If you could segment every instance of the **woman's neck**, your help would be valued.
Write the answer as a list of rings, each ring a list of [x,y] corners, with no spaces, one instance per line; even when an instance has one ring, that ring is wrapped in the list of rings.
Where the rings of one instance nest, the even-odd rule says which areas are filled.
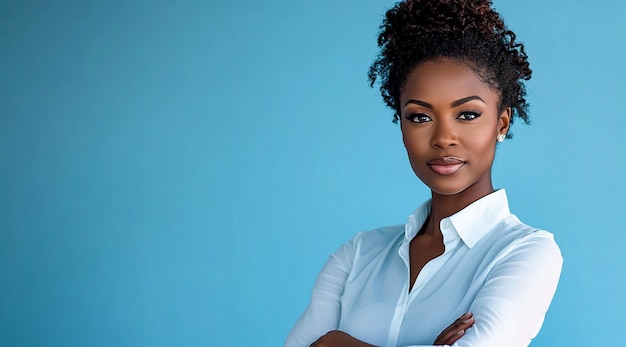
[[[490,179],[485,182],[478,182],[459,193],[450,195],[443,195],[435,192],[431,192],[432,196],[432,202],[430,215],[424,228],[422,229],[424,233],[439,234],[441,233],[440,226],[440,221],[460,211],[469,205],[494,191]]]

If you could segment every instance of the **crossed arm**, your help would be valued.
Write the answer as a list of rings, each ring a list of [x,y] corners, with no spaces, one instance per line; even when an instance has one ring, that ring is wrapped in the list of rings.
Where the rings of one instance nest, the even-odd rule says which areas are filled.
[[[497,261],[470,307],[471,314],[462,316],[443,329],[441,333],[430,346],[447,345],[456,347],[527,346],[538,332],[557,285],[562,263],[560,252],[554,241],[543,238],[532,238],[520,241],[515,250]],[[285,345],[287,347],[313,346],[318,347],[369,347],[373,346],[365,341],[361,341],[344,332],[337,330],[339,323],[341,294],[351,268],[353,250],[348,246],[339,249],[329,260],[320,274],[313,291],[311,303],[290,334]],[[403,347],[427,347],[422,344]]]
[[[468,312],[456,320],[441,333],[432,344],[437,346],[444,345],[451,345],[458,340],[465,334],[465,330],[474,325],[474,321],[472,313]],[[377,347],[375,346],[355,338],[344,332],[338,330],[334,330],[327,333],[314,342],[310,347]]]

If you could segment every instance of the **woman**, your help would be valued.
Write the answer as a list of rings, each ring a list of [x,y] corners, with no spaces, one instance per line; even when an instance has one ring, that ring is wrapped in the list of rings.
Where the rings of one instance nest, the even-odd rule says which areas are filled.
[[[404,143],[413,171],[431,190],[431,199],[410,215],[406,225],[383,228],[359,234],[332,255],[320,274],[313,290],[311,303],[288,336],[285,346],[407,346],[440,345],[465,346],[527,346],[538,332],[557,285],[562,263],[559,249],[550,233],[527,226],[509,212],[505,190],[493,190],[491,172],[497,142],[503,142],[515,117],[528,121],[523,81],[532,77],[523,47],[492,8],[490,0],[404,0],[387,12],[378,40],[381,52],[368,73],[372,84],[379,80],[383,100],[395,111],[394,120],[400,122]]]

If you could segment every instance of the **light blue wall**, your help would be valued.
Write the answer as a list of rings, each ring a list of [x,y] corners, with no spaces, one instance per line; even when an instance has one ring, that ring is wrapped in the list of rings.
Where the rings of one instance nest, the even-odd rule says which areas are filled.
[[[358,231],[400,222],[429,195],[409,168],[397,129],[376,91],[367,87],[366,70],[374,58],[377,27],[391,1],[191,1],[0,1],[0,346],[279,346],[308,301],[314,278],[329,254]],[[626,31],[626,1],[562,2],[496,0],[496,6],[527,47],[535,74],[528,86],[533,126],[513,125],[514,139],[501,145],[494,168],[495,185],[507,188],[513,210],[524,222],[553,231],[565,257],[561,284],[535,346],[572,346],[623,345],[626,322],[623,209],[625,157]]]

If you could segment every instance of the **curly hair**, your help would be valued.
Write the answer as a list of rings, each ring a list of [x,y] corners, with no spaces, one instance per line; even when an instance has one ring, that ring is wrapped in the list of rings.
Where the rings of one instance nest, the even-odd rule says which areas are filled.
[[[506,27],[501,17],[493,8],[490,0],[405,0],[398,3],[387,12],[381,25],[378,40],[379,53],[374,63],[370,66],[368,76],[372,87],[379,80],[381,94],[386,104],[395,111],[394,122],[400,119],[400,91],[412,70],[421,63],[440,58],[451,58],[465,63],[493,90],[499,94],[499,113],[510,107],[512,111],[511,122],[516,116],[529,123],[525,86],[522,80],[529,80],[532,74],[523,45],[516,41],[516,35]]]

